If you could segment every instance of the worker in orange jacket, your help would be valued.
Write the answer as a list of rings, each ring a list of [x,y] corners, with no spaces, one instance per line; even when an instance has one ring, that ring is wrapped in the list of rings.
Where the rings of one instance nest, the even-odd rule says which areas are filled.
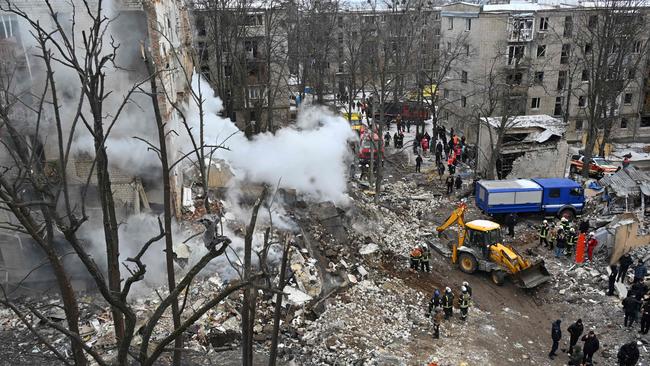
[[[418,270],[420,266],[420,262],[422,258],[422,252],[420,248],[419,247],[415,247],[411,252],[410,257],[410,268],[415,270],[417,271]]]

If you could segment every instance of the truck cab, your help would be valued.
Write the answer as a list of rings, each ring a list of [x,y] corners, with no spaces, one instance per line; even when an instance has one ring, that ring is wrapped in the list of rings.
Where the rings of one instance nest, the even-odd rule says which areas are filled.
[[[580,184],[572,180],[561,178],[538,178],[533,180],[543,188],[542,204],[542,208],[545,214],[550,215],[557,215],[571,220],[578,214],[582,212],[585,202],[584,191]]]

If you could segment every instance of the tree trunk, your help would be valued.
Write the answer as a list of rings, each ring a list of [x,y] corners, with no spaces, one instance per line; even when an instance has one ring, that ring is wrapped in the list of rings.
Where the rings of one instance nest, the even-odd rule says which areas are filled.
[[[374,200],[375,204],[379,204],[379,198],[381,190],[383,175],[383,166],[384,154],[382,151],[383,146],[383,142],[382,138],[383,134],[384,106],[383,95],[380,95],[379,108],[379,123],[375,123],[375,125],[378,125],[378,146],[377,148],[379,157],[378,162],[376,179],[375,188],[375,195]],[[373,121],[376,112],[376,108],[373,108]]]
[[[281,319],[283,295],[277,293],[273,319],[273,329],[269,359],[269,366],[276,366],[277,350],[279,339],[280,321]],[[285,281],[288,259],[288,255],[290,247],[288,236],[285,240],[283,253],[280,272],[278,286],[278,290],[282,292],[285,285]]]

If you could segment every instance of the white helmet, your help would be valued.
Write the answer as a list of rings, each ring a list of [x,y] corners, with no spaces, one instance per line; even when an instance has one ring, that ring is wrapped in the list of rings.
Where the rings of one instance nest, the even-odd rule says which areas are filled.
[[[468,286],[469,285],[467,281],[463,281],[462,285],[464,286]]]
[[[590,232],[589,235],[590,236],[595,236],[595,233],[594,232]]]
[[[467,288],[464,286],[462,286],[461,289],[462,292],[467,292]]]
[[[543,220],[543,224],[548,224],[548,221],[547,220]]]
[[[569,220],[565,217],[562,217],[561,220],[562,222],[566,222]]]
[[[445,292],[451,292],[451,289],[448,287],[446,287],[445,290]]]

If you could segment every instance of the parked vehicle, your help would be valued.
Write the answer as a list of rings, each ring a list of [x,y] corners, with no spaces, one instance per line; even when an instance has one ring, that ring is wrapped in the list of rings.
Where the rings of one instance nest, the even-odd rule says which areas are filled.
[[[589,175],[593,177],[600,178],[604,176],[609,174],[613,174],[621,168],[616,166],[612,163],[602,157],[591,157],[591,161],[589,169]],[[581,173],[583,168],[585,157],[582,155],[572,155],[571,159],[570,172],[573,174],[577,174]]]
[[[385,119],[391,119],[396,118],[399,114],[403,120],[426,120],[430,118],[430,112],[426,105],[423,105],[416,102],[388,102],[385,106]],[[375,115],[378,119],[379,115],[379,112],[375,112]]]
[[[361,161],[369,161],[371,158],[371,152],[374,148],[374,157],[375,161],[379,161],[383,160],[384,150],[384,146],[383,139],[379,137],[377,133],[372,133],[367,130],[362,133],[360,141],[360,146],[359,150],[358,157]],[[372,140],[370,139],[372,134]]]
[[[577,182],[566,178],[537,178],[533,179],[499,180],[482,180],[477,183],[476,190],[476,205],[487,214],[495,216],[510,213],[541,213],[545,215],[555,215],[572,219],[582,212],[585,203],[584,190]]]

